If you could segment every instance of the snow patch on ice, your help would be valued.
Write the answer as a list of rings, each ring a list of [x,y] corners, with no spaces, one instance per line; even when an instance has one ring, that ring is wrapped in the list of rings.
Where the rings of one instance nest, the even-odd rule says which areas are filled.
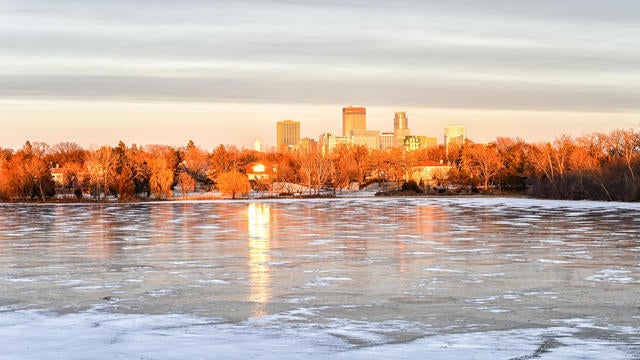
[[[230,282],[228,281],[217,279],[211,279],[209,280],[198,280],[198,283],[202,283],[217,284],[230,284]]]
[[[310,296],[308,297],[295,298],[287,299],[283,302],[294,304],[304,303],[308,303],[312,301],[317,300],[318,298],[314,296]]]
[[[538,262],[550,264],[566,264],[571,263],[568,261],[561,260],[543,259],[538,259]]]
[[[339,359],[361,359],[382,358],[405,359],[429,358],[448,359],[466,358],[485,359],[522,357],[535,352],[546,339],[557,339],[544,355],[545,359],[585,358],[606,354],[607,359],[628,359],[638,352],[637,347],[612,340],[575,337],[582,328],[604,328],[589,319],[556,320],[569,326],[540,329],[530,329],[433,335],[433,332],[405,321],[371,322],[331,319],[326,325],[301,323],[283,325],[283,316],[300,319],[316,315],[322,308],[298,309],[298,310],[270,318],[260,318],[240,324],[223,323],[220,319],[200,318],[188,315],[152,315],[114,314],[92,311],[62,315],[33,310],[6,312],[0,318],[0,336],[3,340],[2,358],[32,358],[35,353],[41,358],[86,359],[89,353],[92,359],[137,358],[171,359],[202,358],[213,354],[226,359],[244,359],[248,358],[277,359],[305,358],[310,360],[330,358]],[[398,330],[420,334],[416,340],[398,342],[392,337]],[[637,334],[638,328],[603,326],[608,330],[620,331],[630,335]],[[499,313],[503,309],[486,307],[487,311]]]
[[[176,291],[172,289],[156,289],[158,290],[153,290],[146,293],[148,295],[152,297],[159,297],[176,295]]]
[[[307,287],[323,286],[327,286],[331,285],[332,282],[339,281],[350,281],[353,279],[346,277],[320,277],[316,276],[312,281],[304,285]]]
[[[577,328],[583,328],[605,330],[620,333],[634,335],[638,335],[640,332],[640,328],[636,327],[626,326],[620,326],[613,324],[607,323],[605,324],[599,323],[594,319],[586,318],[571,318],[573,319],[550,320],[555,323],[562,323],[569,324]]]
[[[631,283],[638,283],[633,277],[628,275],[632,272],[623,268],[612,268],[610,269],[604,269],[593,275],[586,278],[586,280],[591,281],[601,282],[620,283],[624,284]]]
[[[423,270],[431,272],[437,272],[450,273],[463,274],[467,272],[463,270],[458,270],[448,269],[437,267],[433,267],[429,268],[426,268]]]
[[[502,272],[500,273],[484,273],[472,274],[472,276],[481,277],[500,277],[505,275],[506,274]]]

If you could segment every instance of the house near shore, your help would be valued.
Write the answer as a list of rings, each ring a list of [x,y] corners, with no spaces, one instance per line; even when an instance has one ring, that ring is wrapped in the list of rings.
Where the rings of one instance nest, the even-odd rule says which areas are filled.
[[[268,180],[272,179],[277,172],[277,165],[274,164],[269,166],[267,164],[260,162],[252,162],[246,166],[246,174],[249,181],[253,181]]]
[[[63,186],[64,182],[64,169],[59,167],[53,167],[55,168],[50,168],[50,171],[52,179],[56,185],[57,186]]]
[[[434,186],[440,185],[447,177],[449,172],[452,168],[452,166],[441,163],[443,162],[427,161],[422,161],[412,167],[410,179],[415,181],[417,183],[422,183],[423,185]]]

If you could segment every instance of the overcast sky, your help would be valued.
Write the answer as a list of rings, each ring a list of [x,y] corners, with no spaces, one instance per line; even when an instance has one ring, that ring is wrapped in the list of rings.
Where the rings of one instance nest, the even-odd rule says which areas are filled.
[[[519,136],[531,141],[550,140],[564,132],[574,134],[640,126],[640,0],[547,0],[525,1],[503,0],[413,1],[278,1],[56,0],[0,0],[0,122],[10,130],[0,132],[0,147],[18,147],[27,139],[50,142],[75,141],[84,146],[114,144],[121,138],[127,142],[185,144],[190,138],[207,148],[226,142],[248,147],[253,139],[262,138],[269,144],[275,143],[275,122],[284,119],[301,120],[303,136],[315,137],[326,130],[340,136],[342,106],[361,105],[368,108],[368,128],[392,131],[393,111],[407,111],[412,132],[441,138],[446,124],[465,124],[470,137],[486,142],[498,136]]]

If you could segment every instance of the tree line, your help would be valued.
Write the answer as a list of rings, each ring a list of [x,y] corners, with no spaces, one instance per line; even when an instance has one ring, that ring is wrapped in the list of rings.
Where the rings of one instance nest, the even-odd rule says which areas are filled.
[[[499,137],[486,145],[470,142],[446,148],[442,145],[408,152],[400,148],[385,150],[371,150],[359,145],[341,145],[324,155],[319,149],[270,152],[266,153],[220,145],[209,152],[190,141],[184,148],[164,145],[128,146],[121,141],[116,147],[105,146],[94,150],[87,150],[70,141],[52,145],[28,142],[19,150],[0,149],[0,199],[5,201],[46,200],[57,194],[99,200],[110,198],[125,201],[137,199],[172,199],[176,191],[186,196],[190,192],[217,190],[235,197],[251,190],[271,191],[273,183],[303,184],[309,192],[318,194],[322,189],[343,189],[355,184],[360,187],[376,182],[382,185],[398,188],[415,177],[415,170],[428,161],[449,165],[449,170],[430,179],[419,179],[419,188],[449,192],[455,189],[476,192],[499,193],[514,191],[541,198],[640,201],[640,134],[631,129],[618,129],[608,133],[593,133],[577,137],[561,136],[551,142],[529,143],[517,138]],[[266,175],[249,182],[247,166],[256,162],[266,164]]]

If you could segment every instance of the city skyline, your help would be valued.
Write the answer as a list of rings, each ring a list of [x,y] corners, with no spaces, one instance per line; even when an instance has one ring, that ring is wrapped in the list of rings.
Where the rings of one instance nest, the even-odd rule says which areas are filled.
[[[41,127],[38,122],[21,119],[20,123],[6,123],[7,132],[0,134],[0,147],[18,149],[24,145],[25,141],[42,142],[52,145],[61,142],[74,142],[89,150],[104,146],[115,146],[120,141],[130,144],[146,145],[159,144],[184,147],[191,139],[200,147],[212,149],[221,144],[236,146],[240,148],[251,148],[257,139],[262,140],[265,146],[277,146],[277,132],[273,130],[274,124],[285,119],[271,116],[268,121],[258,123],[239,121],[235,127],[243,129],[244,133],[239,135],[230,133],[231,125],[223,122],[206,122],[204,114],[187,127],[180,120],[183,112],[165,111],[173,108],[172,104],[129,104],[137,109],[132,114],[142,115],[141,124],[150,130],[137,133],[128,132],[126,127],[116,127],[111,123],[85,123],[80,120],[87,112],[82,104],[75,104],[75,111],[71,111],[70,116],[57,119],[52,127]],[[542,134],[532,135],[540,126],[540,121],[552,122],[557,113],[543,112],[519,111],[505,113],[498,111],[485,111],[477,112],[473,109],[462,111],[447,109],[425,109],[415,108],[416,113],[438,113],[438,119],[428,124],[418,121],[418,126],[412,128],[412,132],[438,138],[438,144],[442,144],[442,136],[445,128],[454,124],[465,126],[470,138],[481,143],[491,142],[498,137],[520,138],[528,142],[550,142],[562,135],[578,136],[594,132],[606,133],[614,129],[640,128],[640,124],[634,114],[621,114],[613,121],[602,114],[582,113],[565,114],[567,118]],[[317,138],[319,134],[327,133],[341,135],[341,107],[336,105],[332,120],[322,115],[326,112],[319,112],[301,120],[301,137]],[[381,133],[393,133],[393,123],[394,107],[385,107],[377,112],[367,108],[375,117],[368,117],[371,128],[379,129]],[[192,110],[184,113],[201,115],[210,104],[191,104]],[[476,114],[475,121],[456,121],[460,112]],[[168,120],[154,120],[154,115],[162,112],[172,118]],[[85,131],[78,137],[68,128],[78,126]],[[227,104],[222,110],[236,108],[228,114],[234,114],[240,104]],[[496,127],[488,127],[482,122],[492,119]],[[265,113],[275,112],[274,106],[266,106]],[[523,124],[514,124],[512,118],[522,119]],[[595,123],[588,127],[582,125],[589,120]],[[108,115],[104,113],[99,119],[107,121]],[[131,115],[125,115],[125,119],[131,120]],[[144,111],[149,106],[154,111]],[[227,115],[222,118],[232,118],[235,116]]]
[[[562,134],[576,135],[619,128],[640,128],[639,52],[633,42],[640,34],[640,2],[625,0],[612,4],[602,0],[539,1],[534,3],[491,0],[482,2],[462,1],[337,2],[257,1],[218,2],[120,1],[81,3],[76,1],[10,0],[0,3],[0,121],[6,128],[0,135],[1,147],[19,148],[27,140],[48,142],[74,141],[85,147],[125,143],[185,145],[190,139],[207,149],[223,143],[249,147],[258,136],[268,145],[275,145],[274,123],[288,118],[304,122],[300,137],[315,137],[322,132],[340,134],[340,109],[350,103],[367,107],[367,128],[390,132],[389,120],[395,112],[406,111],[411,117],[411,133],[440,136],[443,128],[454,123],[466,126],[472,139],[484,143],[498,136],[520,137],[529,142],[550,141]]]

